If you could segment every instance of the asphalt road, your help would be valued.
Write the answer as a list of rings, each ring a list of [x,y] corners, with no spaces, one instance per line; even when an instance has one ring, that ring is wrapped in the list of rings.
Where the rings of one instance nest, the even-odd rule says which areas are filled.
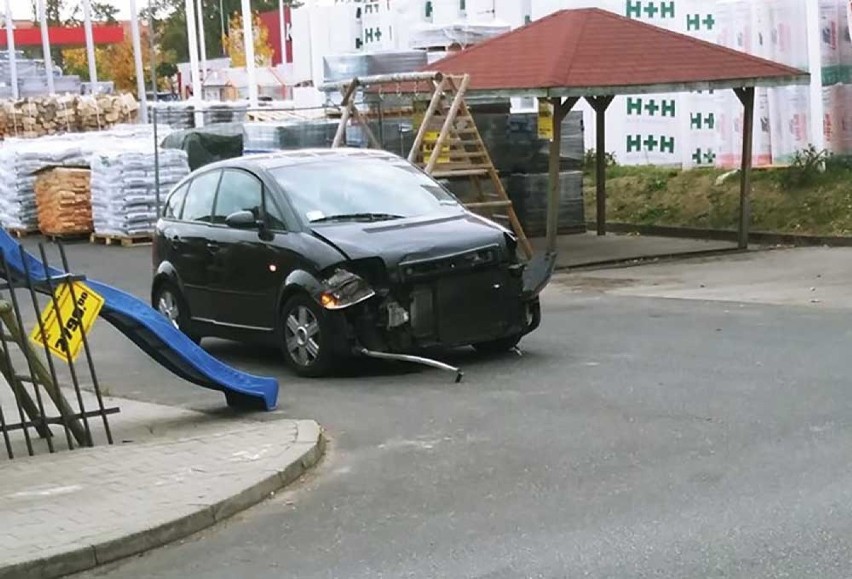
[[[274,352],[222,342],[207,343],[208,350],[246,370],[278,374],[282,384],[281,409],[271,416],[314,417],[326,427],[332,441],[327,458],[305,481],[225,524],[183,542],[85,576],[126,578],[531,577],[849,577],[852,572],[852,436],[849,345],[852,311],[605,295],[590,287],[576,292],[556,285],[545,295],[543,328],[522,342],[524,354],[487,358],[463,351],[449,357],[464,367],[467,380],[458,386],[443,372],[367,363],[351,375],[323,381],[296,380],[283,369]],[[178,381],[156,367],[105,324],[98,325],[94,341],[101,378],[115,394],[214,411],[225,405],[221,395]],[[146,250],[99,250],[72,247],[72,259],[91,268],[88,274],[145,295]]]

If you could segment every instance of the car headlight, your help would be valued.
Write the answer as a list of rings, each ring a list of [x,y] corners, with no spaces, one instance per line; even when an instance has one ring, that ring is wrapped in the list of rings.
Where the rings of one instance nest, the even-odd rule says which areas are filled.
[[[339,310],[347,308],[362,302],[374,296],[375,292],[363,278],[351,272],[339,268],[334,274],[323,282],[323,289],[319,297],[320,306],[330,310]]]

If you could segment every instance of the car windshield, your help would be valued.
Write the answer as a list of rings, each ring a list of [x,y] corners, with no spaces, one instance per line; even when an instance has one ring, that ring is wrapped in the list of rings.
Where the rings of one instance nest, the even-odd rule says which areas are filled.
[[[297,212],[312,223],[351,220],[363,220],[374,221],[423,216],[457,210],[461,206],[452,195],[432,179],[405,161],[393,159],[366,158],[335,160],[334,164],[322,162],[311,162],[272,169],[271,173],[286,192]]]

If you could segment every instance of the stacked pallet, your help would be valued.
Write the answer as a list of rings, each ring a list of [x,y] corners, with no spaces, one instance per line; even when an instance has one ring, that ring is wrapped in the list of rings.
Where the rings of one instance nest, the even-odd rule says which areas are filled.
[[[86,163],[83,152],[77,144],[58,137],[44,137],[40,139],[12,139],[0,148],[0,224],[7,228],[22,232],[35,231],[38,227],[38,216],[35,191],[36,173],[50,166],[68,165],[79,166]]]
[[[91,180],[91,171],[85,168],[51,167],[40,172],[36,178],[35,189],[39,230],[45,235],[58,237],[73,236],[90,233],[92,229]]]
[[[120,95],[94,95],[81,96],[69,95],[27,98],[14,101],[10,100],[0,102],[0,134],[6,137],[36,138],[47,135],[107,129],[118,124],[135,122],[138,116],[139,106],[131,94]]]
[[[127,144],[124,148],[118,146],[108,151],[100,151],[91,157],[92,181],[92,211],[95,234],[93,240],[100,238],[126,238],[151,237],[158,217],[157,212],[158,196],[161,203],[172,187],[189,172],[187,153],[181,150],[166,149],[159,151],[159,189],[157,185],[157,174],[153,150],[149,147]]]

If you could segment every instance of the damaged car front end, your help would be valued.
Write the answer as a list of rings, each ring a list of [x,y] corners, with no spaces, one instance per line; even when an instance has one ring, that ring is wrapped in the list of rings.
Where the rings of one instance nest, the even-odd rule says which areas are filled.
[[[509,229],[467,210],[446,188],[406,161],[383,151],[330,153],[334,160],[306,160],[270,170],[310,236],[341,257],[318,268],[312,279],[289,285],[308,288],[315,303],[323,309],[317,313],[317,324],[327,326],[334,340],[324,339],[325,346],[342,355],[358,354],[408,360],[424,352],[470,346],[485,352],[510,351],[541,323],[539,296],[553,269],[536,261],[524,262],[519,256],[517,239]],[[324,344],[299,341],[294,331],[302,328],[302,336],[315,327],[298,316],[284,332],[289,344],[317,349]],[[304,374],[315,375],[316,371],[297,365],[293,369]],[[441,367],[439,362],[417,359]]]
[[[427,351],[439,349],[449,349],[469,345],[486,352],[508,351],[515,347],[522,337],[535,330],[542,320],[536,281],[525,275],[528,265],[517,258],[516,243],[512,235],[504,230],[498,238],[502,241],[429,256],[403,257],[389,264],[379,257],[347,261],[330,268],[315,299],[326,309],[337,314],[344,320],[337,350],[379,358],[416,362],[455,372],[453,367],[421,356]]]

